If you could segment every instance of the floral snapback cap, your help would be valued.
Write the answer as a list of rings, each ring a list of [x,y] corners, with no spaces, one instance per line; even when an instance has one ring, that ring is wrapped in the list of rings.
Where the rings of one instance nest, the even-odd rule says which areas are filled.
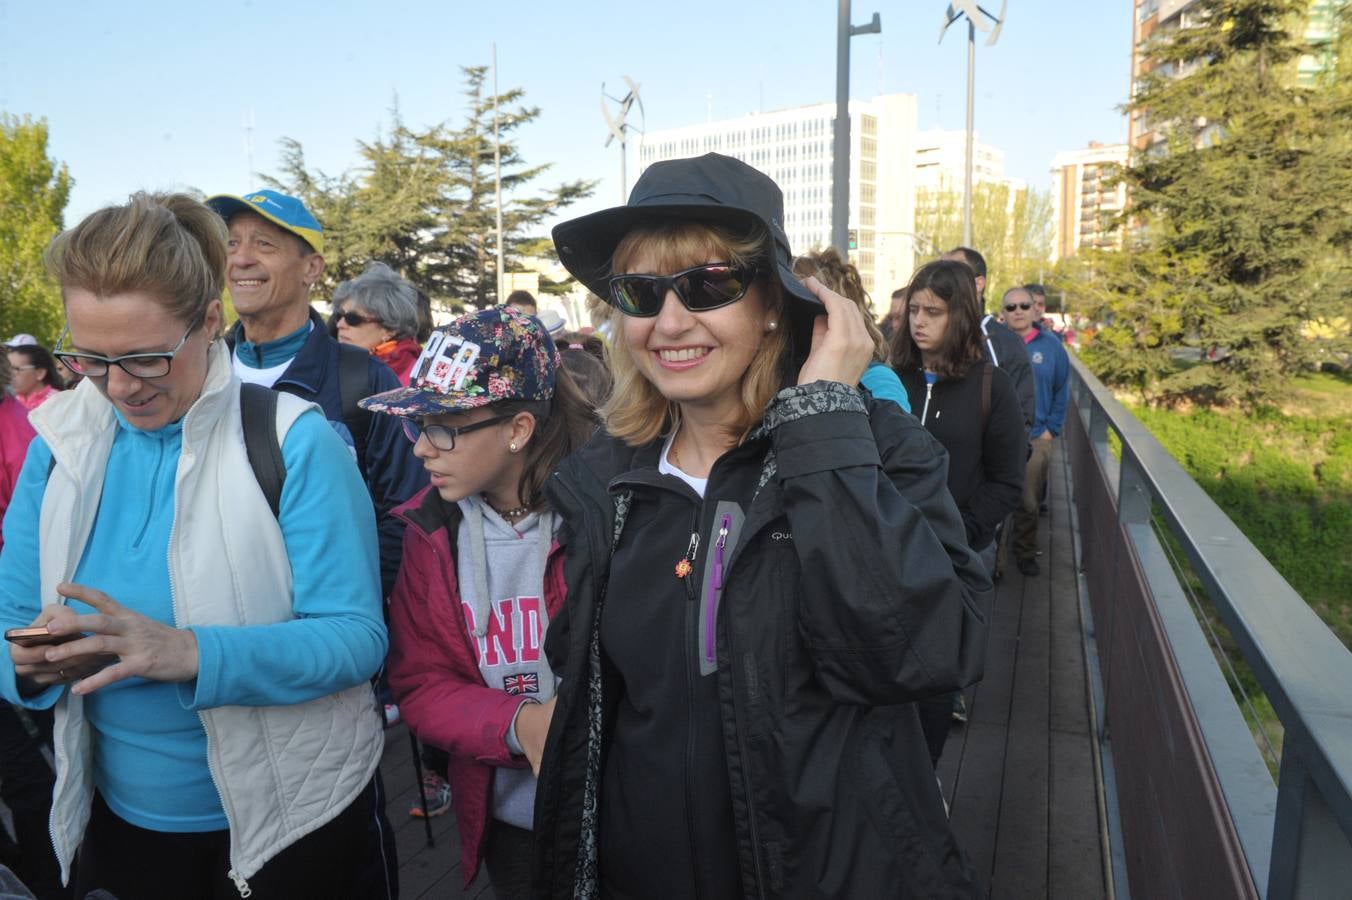
[[[434,330],[411,371],[409,386],[371,396],[359,401],[363,409],[406,417],[418,417],[472,409],[507,400],[546,401],[553,397],[560,356],[551,337],[539,320],[512,307],[499,306],[461,316],[447,325]]]

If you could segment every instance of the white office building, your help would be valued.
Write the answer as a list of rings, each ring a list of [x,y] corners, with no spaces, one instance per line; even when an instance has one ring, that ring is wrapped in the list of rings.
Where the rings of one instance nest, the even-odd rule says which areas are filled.
[[[916,140],[916,184],[918,189],[933,192],[960,192],[964,190],[966,158],[966,130],[928,129],[919,133]],[[1021,179],[1008,178],[1005,174],[1005,159],[1003,151],[973,138],[973,184],[978,185],[987,183],[1005,184],[1011,187],[1011,193],[1027,186]]]
[[[824,103],[651,132],[645,136],[639,158],[640,171],[655,162],[717,152],[740,159],[774,179],[785,195],[785,231],[795,254],[830,246],[834,103]],[[875,309],[885,308],[887,295],[907,281],[914,265],[915,158],[917,107],[915,95],[897,94],[850,102],[851,131],[849,215],[848,226],[857,246],[849,253],[867,290],[875,296]]]

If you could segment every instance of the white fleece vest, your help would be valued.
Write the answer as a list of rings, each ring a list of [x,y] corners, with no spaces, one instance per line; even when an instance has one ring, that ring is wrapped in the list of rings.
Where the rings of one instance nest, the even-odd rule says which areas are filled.
[[[356,799],[373,775],[382,754],[383,738],[370,685],[365,683],[302,704],[270,707],[225,706],[198,712],[207,734],[209,769],[230,826],[231,877],[243,896],[249,894],[245,880],[286,847],[332,820]],[[291,569],[279,525],[257,483],[246,454],[238,399],[240,387],[223,342],[213,345],[203,393],[186,414],[175,484],[175,507],[168,548],[168,566],[176,625],[257,625],[293,619]],[[40,515],[40,577],[43,605],[63,602],[54,587],[73,578],[98,509],[108,456],[119,426],[110,404],[89,381],[53,398],[32,414],[31,421],[57,460],[48,482]],[[89,819],[93,794],[92,734],[80,698],[65,691],[55,708],[54,743],[57,775],[51,818],[51,833],[65,882]],[[277,418],[279,443],[297,417],[312,404],[281,393]]]

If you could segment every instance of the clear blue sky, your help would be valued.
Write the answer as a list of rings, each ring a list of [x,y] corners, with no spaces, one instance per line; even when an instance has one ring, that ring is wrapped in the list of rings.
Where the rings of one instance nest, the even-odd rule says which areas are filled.
[[[135,190],[193,186],[209,193],[245,191],[257,184],[248,174],[242,120],[253,109],[254,172],[276,172],[278,139],[286,135],[302,141],[311,164],[334,174],[355,163],[355,142],[376,135],[396,94],[404,120],[415,126],[464,117],[460,66],[486,64],[496,40],[502,90],[519,85],[543,113],[519,138],[527,162],[555,164],[545,180],[602,179],[596,195],[573,209],[578,213],[615,204],[618,193],[618,151],[602,147],[607,132],[600,111],[600,85],[617,94],[626,74],[640,82],[650,131],[705,120],[710,93],[715,118],[834,99],[836,4],[827,0],[681,0],[675,3],[563,2],[470,3],[459,1],[388,3],[228,0],[216,3],[67,0],[0,0],[0,111],[47,118],[53,155],[68,164],[75,181],[66,224]],[[1050,162],[1058,151],[1125,139],[1126,122],[1118,110],[1129,84],[1131,0],[1087,0],[1075,16],[1066,0],[1009,0],[1008,25],[993,49],[978,42],[976,115],[979,137],[1006,151],[1007,172],[1045,190]],[[919,95],[919,127],[963,127],[965,29],[956,28],[936,43],[945,0],[855,0],[854,22],[881,13],[883,33],[853,38],[852,97],[902,91]]]

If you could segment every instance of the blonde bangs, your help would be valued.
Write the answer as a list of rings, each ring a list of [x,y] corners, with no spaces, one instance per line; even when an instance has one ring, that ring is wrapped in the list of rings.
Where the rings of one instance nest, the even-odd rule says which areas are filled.
[[[619,243],[612,257],[612,272],[624,271],[641,251],[648,253],[654,267],[660,272],[675,272],[702,264],[715,256],[736,266],[763,262],[763,249],[771,243],[768,233],[758,224],[749,232],[739,234],[721,227],[685,222],[634,227]],[[609,306],[607,318],[615,338],[606,345],[607,362],[615,379],[611,397],[599,411],[608,432],[631,446],[643,446],[673,431],[679,424],[679,405],[666,399],[640,371],[623,338],[623,314]],[[760,422],[767,407],[782,384],[782,364],[790,348],[789,324],[782,320],[780,328],[766,335],[741,381],[742,411],[737,420],[728,424],[729,435],[739,441]],[[778,279],[772,270],[759,276],[767,311],[783,320],[783,295]]]

